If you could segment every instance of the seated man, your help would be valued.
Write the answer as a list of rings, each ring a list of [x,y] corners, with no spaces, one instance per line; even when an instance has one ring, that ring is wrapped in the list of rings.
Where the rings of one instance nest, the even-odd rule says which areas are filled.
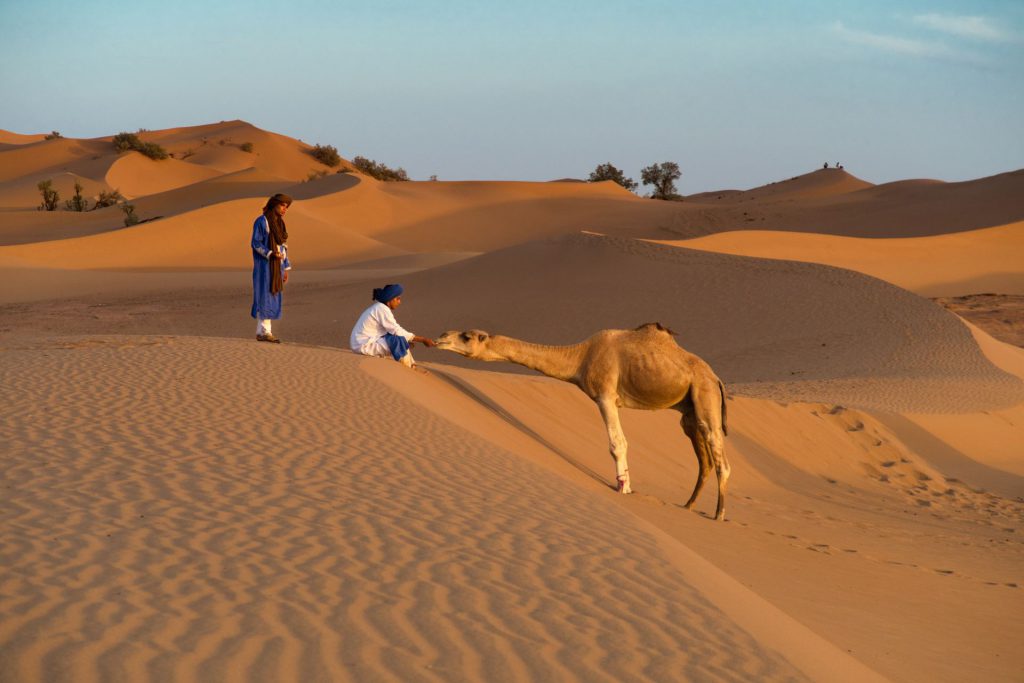
[[[363,312],[354,326],[350,336],[350,347],[354,352],[366,355],[381,357],[389,356],[411,368],[416,366],[410,351],[411,345],[417,341],[429,347],[435,346],[431,339],[415,335],[401,327],[396,321],[393,311],[400,306],[403,289],[400,284],[389,284],[382,288],[374,288],[373,293],[374,303]]]

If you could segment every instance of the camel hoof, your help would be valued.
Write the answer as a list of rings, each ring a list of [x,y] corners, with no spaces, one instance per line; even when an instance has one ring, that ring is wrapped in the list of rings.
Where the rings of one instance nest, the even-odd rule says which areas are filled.
[[[624,494],[631,494],[632,492],[628,479],[622,478],[617,479],[617,492]]]

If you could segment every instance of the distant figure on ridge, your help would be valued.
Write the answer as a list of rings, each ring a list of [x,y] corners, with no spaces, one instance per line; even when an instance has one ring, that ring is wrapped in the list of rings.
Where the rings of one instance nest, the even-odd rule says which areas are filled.
[[[373,289],[373,304],[363,312],[353,327],[350,337],[350,347],[354,352],[369,356],[384,357],[390,356],[410,368],[416,368],[410,349],[413,344],[419,342],[430,348],[435,345],[432,339],[419,336],[406,330],[398,324],[393,312],[401,305],[401,296],[404,290],[400,284],[389,284],[384,287]]]
[[[293,201],[292,197],[278,193],[269,198],[261,214],[254,222],[251,243],[253,262],[253,298],[251,316],[257,320],[257,341],[275,343],[280,343],[279,339],[273,335],[271,321],[280,319],[282,311],[282,295],[284,284],[288,281],[290,264],[286,242],[288,237],[284,216]]]
[[[619,418],[619,407],[651,410],[672,409],[681,413],[681,424],[695,451],[699,468],[695,487],[685,507],[692,507],[710,471],[714,467],[718,482],[718,496],[715,520],[724,519],[726,485],[730,474],[730,466],[724,452],[726,429],[726,396],[723,384],[705,361],[681,348],[672,337],[673,333],[659,323],[649,323],[632,330],[601,330],[580,343],[567,346],[546,346],[476,330],[444,332],[436,341],[437,348],[482,361],[503,361],[515,363],[577,386],[597,404],[606,425],[610,451],[616,466],[617,490],[625,494],[632,493],[627,460],[627,444]]]
[[[825,162],[823,168],[828,170],[829,166],[828,162]]]

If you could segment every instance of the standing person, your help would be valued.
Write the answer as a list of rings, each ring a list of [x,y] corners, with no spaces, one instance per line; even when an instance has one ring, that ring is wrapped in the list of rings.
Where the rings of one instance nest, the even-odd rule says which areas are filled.
[[[284,285],[288,280],[288,272],[291,267],[286,243],[288,236],[284,216],[293,201],[290,196],[278,193],[271,197],[254,223],[251,244],[253,259],[253,302],[250,315],[257,320],[257,341],[279,343],[279,339],[272,334],[271,321],[280,319],[282,310],[282,293]]]
[[[350,347],[354,352],[366,355],[381,357],[391,357],[411,368],[416,368],[410,349],[411,345],[418,342],[430,348],[435,345],[433,340],[416,335],[402,328],[395,319],[394,312],[401,304],[402,286],[398,284],[389,284],[382,288],[374,288],[373,293],[374,303],[363,312],[353,327],[350,337]]]

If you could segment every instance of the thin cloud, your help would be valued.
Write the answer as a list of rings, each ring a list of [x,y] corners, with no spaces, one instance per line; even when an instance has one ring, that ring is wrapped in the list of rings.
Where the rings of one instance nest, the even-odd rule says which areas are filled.
[[[982,63],[987,61],[972,53],[953,49],[941,42],[921,40],[891,35],[875,33],[848,28],[840,20],[832,24],[832,30],[843,40],[848,43],[862,46],[889,53],[928,59],[940,59],[952,61],[975,63]]]
[[[964,16],[931,13],[915,16],[912,19],[915,23],[928,28],[951,35],[959,37],[990,42],[1011,42],[1015,39],[1012,33],[996,25],[991,19],[981,16]]]

